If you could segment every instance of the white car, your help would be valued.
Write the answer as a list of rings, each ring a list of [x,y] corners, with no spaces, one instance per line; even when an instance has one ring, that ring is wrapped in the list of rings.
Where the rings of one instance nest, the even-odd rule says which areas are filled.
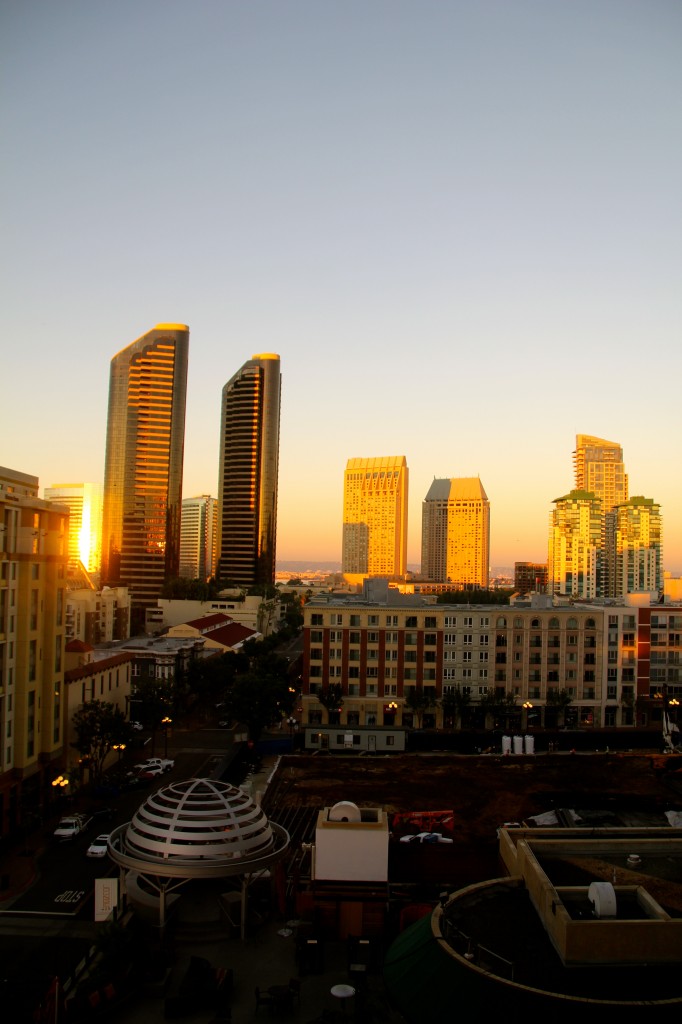
[[[134,731],[143,731],[143,726],[141,722],[137,721],[131,721],[129,724]]]
[[[163,772],[169,771],[173,768],[175,763],[173,759],[152,757],[145,761],[134,766],[134,770],[140,773],[153,771],[157,774],[156,768]]]
[[[404,843],[409,843],[413,842],[417,843],[436,844],[453,844],[452,838],[444,837],[441,833],[429,832],[422,832],[415,835],[404,836],[399,840]]]
[[[96,837],[91,843],[86,852],[86,857],[97,858],[103,858],[107,853],[108,841],[110,837],[109,834],[103,834]]]

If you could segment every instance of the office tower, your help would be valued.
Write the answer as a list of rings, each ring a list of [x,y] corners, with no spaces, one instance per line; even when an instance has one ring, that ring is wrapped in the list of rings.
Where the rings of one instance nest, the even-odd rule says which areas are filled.
[[[580,490],[573,490],[568,494],[554,500],[555,509],[550,515],[548,566],[548,590],[552,593],[584,598],[602,597],[603,589],[603,521],[601,501],[592,493]]]
[[[218,504],[216,499],[207,495],[202,495],[182,500],[182,514],[180,548],[180,576],[188,579],[206,581],[215,575],[217,554],[217,512]]]
[[[422,504],[422,576],[437,582],[448,582],[463,588],[487,588],[489,570],[490,504],[479,477],[468,478],[434,479]]]
[[[662,557],[662,522],[659,505],[652,500],[638,495],[617,506],[607,516],[607,557],[609,564],[609,578],[613,581],[608,592],[609,597],[622,598],[632,592],[648,592],[658,595],[663,588]]]
[[[575,489],[590,492],[600,499],[603,513],[607,513],[615,506],[628,500],[628,477],[624,469],[622,448],[616,443],[588,435],[577,434],[576,439],[576,449],[573,455],[575,474]]]
[[[279,355],[261,354],[252,356],[225,385],[222,392],[218,510],[219,550],[218,577],[223,581],[246,587],[257,585],[273,585],[275,572],[281,378]]]
[[[165,579],[178,576],[186,392],[189,328],[181,324],[159,324],[113,357],[111,364],[104,489],[102,547],[102,583],[110,585],[122,583],[130,589],[132,630],[142,628],[144,609],[160,597]]]
[[[94,483],[66,483],[53,485],[44,489],[44,499],[68,507],[70,511],[68,545],[69,570],[77,569],[80,562],[89,574],[99,574],[101,559],[102,495],[102,486]]]
[[[68,508],[38,499],[38,477],[0,467],[0,835],[4,836],[21,824],[22,815],[41,811],[64,749],[63,725],[64,643]]]
[[[344,480],[343,534],[342,541],[342,569],[344,573],[369,576],[402,577],[406,573],[408,494],[408,470],[405,456],[394,457],[356,458],[348,460]]]

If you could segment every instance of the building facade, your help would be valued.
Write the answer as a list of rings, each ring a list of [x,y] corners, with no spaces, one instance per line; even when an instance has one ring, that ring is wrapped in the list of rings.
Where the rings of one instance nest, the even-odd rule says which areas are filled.
[[[592,493],[579,490],[574,490],[554,501],[555,508],[550,516],[548,562],[548,589],[550,593],[580,598],[592,599],[603,596],[604,554],[604,533],[601,501]]]
[[[218,503],[216,499],[207,495],[202,495],[182,500],[182,514],[180,548],[180,576],[188,579],[206,581],[215,575],[217,563]]]
[[[362,576],[401,577],[405,576],[407,565],[408,472],[405,456],[394,457],[356,458],[348,460],[344,478],[342,557],[342,571],[346,574]]]
[[[79,640],[89,644],[93,644],[124,640],[130,635],[130,597],[127,588],[121,587],[98,590],[83,588],[72,589],[69,585],[66,595],[66,641]]]
[[[521,562],[515,562],[514,569],[514,590],[520,594],[524,594],[532,592],[545,592],[547,587],[548,571],[547,563]]]
[[[421,574],[428,580],[451,583],[458,588],[487,588],[489,575],[490,503],[479,478],[434,479],[422,505],[422,557]]]
[[[81,563],[89,574],[98,575],[101,567],[102,493],[102,485],[93,483],[52,484],[44,489],[44,499],[69,507],[69,527],[68,546],[69,568],[77,568]]]
[[[186,389],[189,336],[188,326],[179,324],[159,324],[113,357],[111,364],[105,470],[102,545],[102,583],[109,585],[122,584],[130,588],[134,630],[143,627],[144,608],[159,598],[165,579],[179,576],[179,560]]]
[[[593,493],[601,502],[603,513],[611,511],[614,507],[628,500],[628,478],[624,468],[622,447],[616,443],[589,435],[577,434],[576,439],[576,448],[573,455],[575,475],[575,489]]]
[[[382,595],[366,587],[363,596],[320,595],[311,599],[304,607],[303,721],[307,725],[408,726],[443,727],[448,716],[441,703],[448,694],[457,696],[462,724],[489,729],[496,721],[513,727],[570,725],[587,727],[658,726],[665,706],[682,698],[682,606],[583,604],[553,606],[550,598],[517,606],[438,605],[388,589]],[[329,715],[316,696],[332,685],[341,686],[342,704]],[[421,723],[410,699],[413,688],[430,702],[421,707]]]
[[[63,717],[64,665],[68,508],[38,499],[38,478],[0,467],[0,834],[11,833],[28,813],[42,813],[51,801],[51,782],[64,750]]]
[[[254,355],[225,385],[222,392],[218,510],[218,575],[220,579],[245,587],[256,585],[274,585],[275,571],[281,380],[279,356],[274,354]]]
[[[660,507],[653,499],[637,496],[622,504],[617,505],[612,511],[606,514],[606,556],[609,584],[606,596],[622,598],[630,593],[647,592],[657,595],[663,590],[662,542],[662,525]]]

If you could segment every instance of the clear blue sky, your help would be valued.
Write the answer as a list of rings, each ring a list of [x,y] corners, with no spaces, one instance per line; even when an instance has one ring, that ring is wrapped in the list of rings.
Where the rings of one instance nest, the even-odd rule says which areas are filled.
[[[348,457],[405,454],[410,468],[410,562],[420,561],[421,502],[433,477],[480,475],[492,504],[491,564],[545,558],[550,502],[573,486],[571,454],[579,431],[622,443],[632,492],[657,499],[665,514],[665,567],[682,573],[681,228],[682,5],[676,0],[499,0],[343,0],[214,0],[6,0],[0,13],[3,327],[0,464],[38,475],[41,483],[102,479],[109,369],[112,355],[158,322],[185,322],[191,328],[184,494],[217,493],[220,388],[252,353],[277,351],[282,357],[283,387],[278,555],[283,558],[339,558],[343,471]]]

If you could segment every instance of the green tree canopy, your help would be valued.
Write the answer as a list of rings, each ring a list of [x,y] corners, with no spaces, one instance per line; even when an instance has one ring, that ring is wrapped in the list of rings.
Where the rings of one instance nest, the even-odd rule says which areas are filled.
[[[326,687],[317,691],[316,695],[318,700],[327,711],[329,717],[330,712],[338,711],[343,705],[343,693],[341,684],[337,683],[331,683]]]

